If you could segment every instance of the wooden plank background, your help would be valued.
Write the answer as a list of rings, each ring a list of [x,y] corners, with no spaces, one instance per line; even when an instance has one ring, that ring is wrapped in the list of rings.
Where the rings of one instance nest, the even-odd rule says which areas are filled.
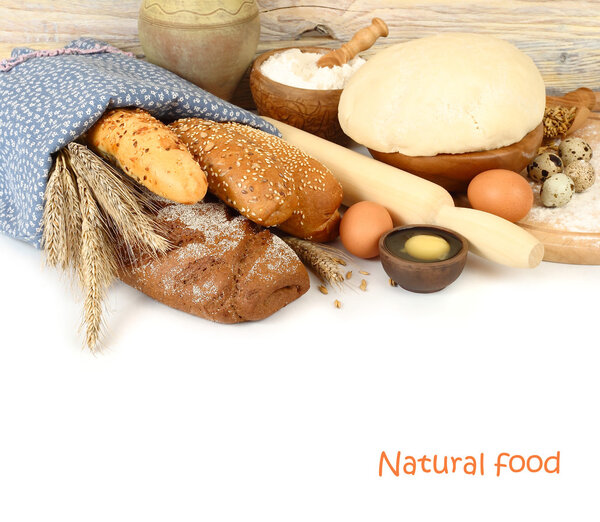
[[[388,38],[379,40],[374,49],[395,43],[446,31],[461,31],[487,33],[509,40],[533,58],[542,73],[550,94],[562,93],[583,86],[600,91],[600,2],[596,0],[488,0],[484,1],[426,0],[417,1],[397,0],[316,0],[310,1],[258,0],[262,30],[258,53],[275,48],[299,45],[316,45],[335,47],[348,40],[359,29],[369,24],[372,16],[379,16],[387,22],[390,29]],[[0,0],[0,58],[8,57],[13,47],[54,48],[80,36],[94,37],[143,56],[137,35],[137,18],[140,0]],[[251,106],[246,75],[233,101],[243,106]]]

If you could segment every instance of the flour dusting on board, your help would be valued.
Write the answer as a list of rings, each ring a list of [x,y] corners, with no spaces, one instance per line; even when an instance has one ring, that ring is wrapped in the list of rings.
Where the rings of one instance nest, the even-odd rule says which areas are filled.
[[[594,154],[590,162],[594,168],[596,175],[596,182],[584,192],[574,194],[571,200],[566,206],[558,208],[548,208],[543,206],[540,199],[540,184],[531,182],[534,193],[534,206],[524,220],[529,224],[541,225],[551,228],[575,232],[581,232],[600,233],[600,122],[592,120],[584,127],[573,135],[585,139],[593,149]]]

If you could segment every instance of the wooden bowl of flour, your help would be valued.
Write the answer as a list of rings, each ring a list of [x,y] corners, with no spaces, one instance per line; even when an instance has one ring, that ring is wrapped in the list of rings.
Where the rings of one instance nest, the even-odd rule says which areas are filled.
[[[294,48],[285,48],[270,51],[262,54],[254,61],[250,76],[250,87],[259,115],[270,117],[334,142],[344,144],[350,140],[343,132],[338,121],[338,104],[343,89],[327,90],[307,89],[294,87],[275,81],[263,74],[260,69],[263,62],[273,55]],[[300,51],[324,54],[331,50],[319,47],[300,47]]]
[[[542,123],[517,143],[493,150],[456,154],[438,154],[434,156],[410,156],[399,153],[386,153],[368,149],[372,156],[378,160],[424,178],[440,185],[450,192],[465,192],[471,179],[483,171],[494,169],[505,169],[520,173],[536,156],[543,139],[543,125]]]

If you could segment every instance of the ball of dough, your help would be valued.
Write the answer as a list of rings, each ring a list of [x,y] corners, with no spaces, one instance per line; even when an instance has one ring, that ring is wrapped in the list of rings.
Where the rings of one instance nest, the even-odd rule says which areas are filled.
[[[527,172],[530,179],[538,182],[542,182],[550,176],[557,173],[561,173],[563,170],[563,166],[561,158],[556,154],[549,152],[544,152],[536,157],[527,167]]]
[[[592,156],[592,150],[589,144],[583,139],[576,137],[570,137],[561,142],[558,149],[558,153],[562,160],[564,165],[566,166],[574,161],[581,160],[589,161]]]
[[[547,207],[563,207],[571,200],[574,188],[574,184],[571,178],[564,174],[560,173],[551,176],[544,182],[540,191],[540,196],[542,204]]]
[[[595,174],[593,166],[588,161],[580,160],[576,160],[568,164],[564,172],[564,173],[573,180],[575,192],[580,193],[586,190],[594,184],[595,180]]]
[[[411,156],[431,156],[441,153],[461,153],[494,149],[518,142],[541,123],[545,106],[545,89],[543,79],[532,60],[510,43],[490,36],[462,33],[445,33],[435,36],[413,40],[386,48],[373,56],[353,75],[342,93],[339,105],[339,121],[344,132],[357,142],[381,152],[398,152]]]

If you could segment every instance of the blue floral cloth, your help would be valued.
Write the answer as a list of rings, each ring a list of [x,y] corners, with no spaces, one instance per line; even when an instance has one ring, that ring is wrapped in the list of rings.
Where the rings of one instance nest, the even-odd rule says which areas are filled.
[[[52,165],[51,155],[88,130],[108,108],[134,106],[146,109],[156,117],[166,122],[185,117],[200,117],[217,121],[236,121],[279,135],[275,128],[257,116],[222,100],[168,71],[94,40],[80,39],[53,53],[39,53],[26,48],[14,49],[10,60],[0,63],[0,232],[40,247],[43,198],[47,177]]]

